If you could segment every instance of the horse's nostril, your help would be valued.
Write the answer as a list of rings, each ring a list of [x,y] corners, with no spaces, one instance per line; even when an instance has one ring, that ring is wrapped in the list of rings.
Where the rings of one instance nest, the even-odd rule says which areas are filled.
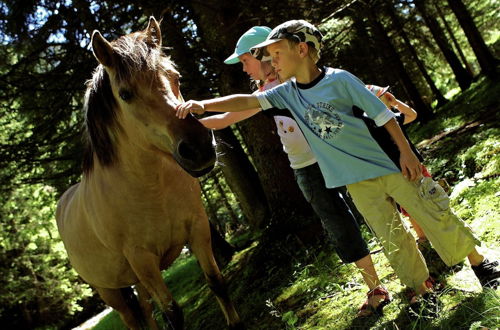
[[[178,146],[178,153],[182,158],[190,160],[195,160],[197,156],[197,153],[195,149],[193,148],[187,143],[183,141],[181,141]]]

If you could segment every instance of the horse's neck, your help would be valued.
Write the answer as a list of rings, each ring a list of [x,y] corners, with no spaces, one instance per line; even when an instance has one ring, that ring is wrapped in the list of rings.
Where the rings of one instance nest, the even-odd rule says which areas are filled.
[[[186,185],[192,183],[193,179],[185,172],[180,168],[172,157],[164,154],[160,154],[156,152],[140,150],[129,150],[125,152],[119,152],[117,162],[111,166],[102,167],[95,158],[95,165],[94,170],[91,174],[87,184],[105,187],[107,191],[116,195],[125,194],[150,195],[166,194],[170,190],[177,189],[179,184]]]

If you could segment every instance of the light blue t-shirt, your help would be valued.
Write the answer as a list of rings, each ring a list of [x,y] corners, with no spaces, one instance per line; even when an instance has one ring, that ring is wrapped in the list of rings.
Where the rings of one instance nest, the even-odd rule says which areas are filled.
[[[266,110],[273,107],[290,110],[298,123],[317,159],[328,188],[338,187],[381,176],[399,172],[398,168],[372,137],[363,120],[353,115],[353,106],[360,108],[380,127],[389,121],[395,115],[376,96],[372,94],[358,78],[344,70],[329,68],[324,68],[320,76],[312,82],[306,85],[298,83],[293,79],[272,89],[260,92],[256,94],[262,109]]]

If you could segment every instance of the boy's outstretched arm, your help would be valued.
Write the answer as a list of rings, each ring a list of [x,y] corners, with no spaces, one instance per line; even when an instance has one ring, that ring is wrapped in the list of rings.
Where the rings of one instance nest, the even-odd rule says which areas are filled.
[[[420,162],[411,149],[408,142],[402,132],[398,124],[394,118],[391,118],[384,126],[387,130],[397,145],[400,151],[400,164],[402,171],[403,176],[411,181],[415,181],[421,177],[422,173],[421,163]]]
[[[236,94],[202,101],[189,100],[176,106],[177,113],[176,114],[178,118],[184,119],[190,112],[198,114],[202,114],[206,111],[223,112],[236,112],[258,108],[260,107],[257,97],[251,94]]]
[[[238,112],[228,112],[221,114],[205,117],[198,120],[205,126],[205,127],[216,130],[222,129],[227,127],[233,124],[244,120],[256,114],[262,110],[260,109],[254,109]]]

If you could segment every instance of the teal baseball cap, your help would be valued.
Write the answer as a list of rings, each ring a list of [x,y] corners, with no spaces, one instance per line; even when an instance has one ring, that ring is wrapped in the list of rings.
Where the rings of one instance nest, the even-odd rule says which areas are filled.
[[[265,41],[271,31],[271,28],[264,26],[254,26],[247,31],[241,36],[237,42],[236,47],[233,54],[228,57],[224,62],[226,64],[235,64],[239,62],[239,56],[248,52],[250,52],[250,48],[256,45]]]

